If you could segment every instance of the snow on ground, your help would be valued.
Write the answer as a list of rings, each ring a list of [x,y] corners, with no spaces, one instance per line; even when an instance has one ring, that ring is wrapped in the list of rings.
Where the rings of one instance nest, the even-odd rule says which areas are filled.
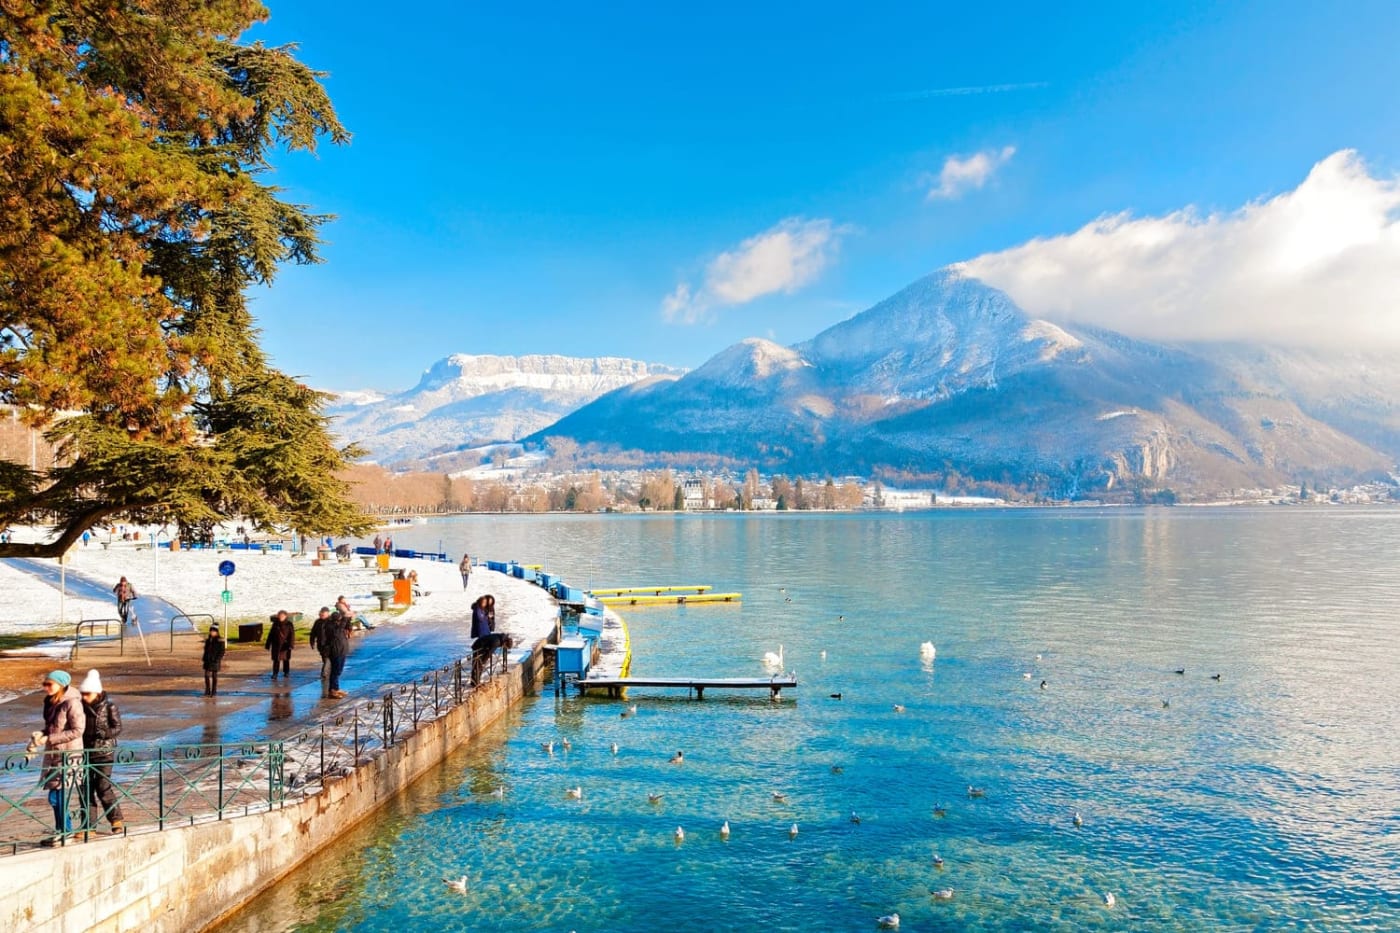
[[[371,590],[390,588],[389,576],[364,568],[359,556],[344,564],[333,560],[314,567],[310,556],[281,552],[139,549],[134,542],[114,541],[105,549],[95,542],[69,550],[67,572],[100,582],[106,591],[124,574],[142,596],[159,596],[189,615],[209,614],[222,623],[225,610],[221,595],[225,582],[233,595],[228,607],[227,622],[264,621],[279,608],[313,617],[321,606],[332,607],[338,596],[345,595],[353,608],[378,626],[444,622],[460,624],[470,622],[470,603],[487,591],[497,596],[497,628],[514,633],[522,646],[532,645],[552,632],[559,613],[552,597],[540,587],[478,567],[472,573],[470,590],[464,592],[456,563],[393,558],[391,566],[417,570],[421,596],[410,608],[382,612]],[[0,560],[0,634],[72,636],[73,625],[86,619],[115,619],[115,600],[61,596],[59,588],[34,578],[8,561]],[[223,560],[233,560],[236,570],[230,578],[221,577],[217,569]],[[57,560],[40,561],[57,568]]]

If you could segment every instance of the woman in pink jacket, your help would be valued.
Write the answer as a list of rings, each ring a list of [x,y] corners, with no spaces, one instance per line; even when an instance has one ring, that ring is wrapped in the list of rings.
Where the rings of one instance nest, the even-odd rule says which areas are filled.
[[[40,780],[48,790],[48,798],[54,812],[56,833],[41,840],[41,846],[53,847],[72,827],[69,811],[70,800],[76,799],[75,790],[82,784],[83,741],[86,719],[78,692],[71,688],[71,676],[67,671],[55,670],[46,675],[43,682],[45,696],[43,708],[44,728],[33,736],[33,746],[46,749]]]

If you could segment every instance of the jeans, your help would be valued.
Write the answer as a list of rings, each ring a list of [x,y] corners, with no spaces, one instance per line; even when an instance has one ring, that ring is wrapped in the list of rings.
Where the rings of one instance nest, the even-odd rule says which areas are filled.
[[[336,691],[340,690],[340,677],[343,672],[346,661],[346,656],[332,656],[327,659],[330,665],[329,676],[329,690]]]

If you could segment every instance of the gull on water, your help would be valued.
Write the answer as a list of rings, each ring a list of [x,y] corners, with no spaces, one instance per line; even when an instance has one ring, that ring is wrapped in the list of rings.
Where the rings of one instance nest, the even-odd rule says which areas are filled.
[[[774,791],[772,794],[772,799],[776,802],[787,802],[788,798],[787,793],[780,791]]]
[[[894,712],[899,713],[905,712],[905,706],[902,704],[894,704],[893,707]]]
[[[939,803],[933,807],[933,815],[936,817],[945,817],[947,812],[945,804]]]
[[[457,893],[466,893],[467,887],[467,876],[463,875],[460,879],[454,879],[444,878],[443,882],[448,888]]]
[[[789,834],[790,838],[794,838],[798,835],[799,831],[798,824],[795,822],[791,824],[788,835]]]
[[[610,750],[613,755],[617,755],[619,750],[619,745],[615,742],[613,742],[610,747]]]
[[[657,793],[649,792],[647,796],[650,803],[655,804],[659,803],[663,799],[664,795],[663,793]]]
[[[634,702],[620,713],[620,718],[627,718],[630,716],[636,715],[637,711],[637,706]]]
[[[541,743],[541,747],[548,755],[553,755],[554,751],[554,742],[551,741]]]
[[[574,799],[581,799],[582,795],[581,785],[576,787],[567,789],[567,797]]]
[[[675,841],[679,842],[683,841],[685,837],[685,833],[682,827],[678,826],[674,832]]]
[[[968,785],[967,790],[967,796],[970,798],[982,798],[985,794],[985,789],[973,786],[974,785]]]
[[[1103,895],[1103,901],[1105,906],[1111,908],[1115,906],[1116,902],[1116,897],[1112,892],[1108,892]]]
[[[1083,819],[1081,814],[1079,811],[1075,811],[1072,818],[1073,825],[1080,828],[1083,824]]]
[[[879,927],[889,929],[897,929],[900,924],[900,918],[898,913],[893,913],[876,918],[876,922]]]
[[[730,827],[727,820],[722,823],[719,832],[721,837],[727,839],[730,835]]]
[[[953,899],[954,893],[953,888],[943,888],[931,892],[932,896],[935,900],[941,900],[945,901]]]
[[[944,860],[939,854],[935,853],[932,859],[932,863],[935,868],[942,869],[944,866]]]

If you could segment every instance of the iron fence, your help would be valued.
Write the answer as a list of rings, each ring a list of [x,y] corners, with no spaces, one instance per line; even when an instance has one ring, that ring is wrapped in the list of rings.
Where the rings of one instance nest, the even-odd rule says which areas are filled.
[[[102,776],[110,779],[122,817],[121,834],[147,832],[267,811],[321,791],[328,779],[343,778],[467,700],[474,687],[507,670],[504,652],[473,669],[473,658],[456,660],[414,680],[388,688],[381,696],[360,701],[294,735],[227,743],[144,747],[120,746],[105,759],[88,750],[66,753],[62,766],[45,768],[44,752],[6,755],[0,778],[0,856],[41,845],[63,846],[95,840],[112,832],[96,792]]]

